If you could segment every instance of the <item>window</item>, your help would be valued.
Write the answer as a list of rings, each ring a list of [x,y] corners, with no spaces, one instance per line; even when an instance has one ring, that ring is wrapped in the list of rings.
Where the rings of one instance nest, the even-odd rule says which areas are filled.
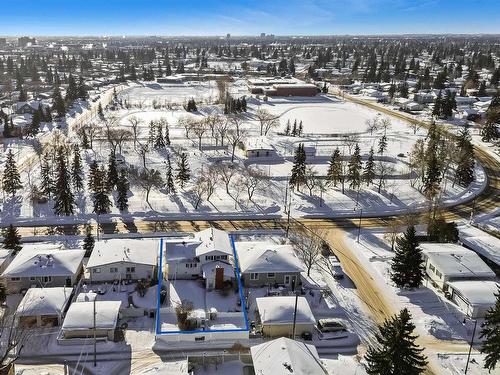
[[[442,273],[437,270],[436,271],[436,275],[440,278],[442,278]]]
[[[135,272],[135,267],[127,267],[126,270],[126,272]]]
[[[116,273],[118,272],[118,268],[116,267],[111,267],[110,269],[110,273]]]
[[[43,278],[43,282],[46,283],[48,283],[52,281],[52,277],[50,276],[44,276]]]
[[[10,280],[16,282],[16,281],[20,281],[20,277],[11,277]]]
[[[227,260],[228,258],[228,256],[226,255],[222,255],[220,258],[223,260]]]
[[[30,277],[30,281],[36,281],[36,277]]]
[[[94,268],[93,271],[93,273],[101,273],[101,269],[99,268]]]
[[[210,255],[212,256],[205,256],[205,259],[208,260],[214,260],[214,256]]]
[[[435,267],[431,264],[430,263],[429,268],[430,270],[434,272],[435,271]]]
[[[250,273],[250,280],[258,280],[259,276],[259,274],[257,273]]]
[[[205,336],[201,336],[199,337],[195,337],[195,341],[205,341]]]
[[[267,273],[267,277],[270,278],[275,278],[275,273]]]

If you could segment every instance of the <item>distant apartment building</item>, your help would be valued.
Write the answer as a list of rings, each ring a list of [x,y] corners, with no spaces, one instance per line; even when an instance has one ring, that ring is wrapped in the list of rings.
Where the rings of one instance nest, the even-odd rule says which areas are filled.
[[[5,46],[7,45],[7,41],[6,38],[0,38],[0,47]]]
[[[35,45],[36,43],[36,39],[25,36],[18,38],[18,46],[21,47],[25,47],[29,45]]]

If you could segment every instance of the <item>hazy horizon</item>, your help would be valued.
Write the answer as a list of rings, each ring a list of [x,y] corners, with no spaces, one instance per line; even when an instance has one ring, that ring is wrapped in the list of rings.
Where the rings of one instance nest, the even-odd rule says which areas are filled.
[[[500,23],[486,22],[486,14],[497,20],[500,16],[500,2],[484,0],[296,0],[264,2],[247,0],[235,0],[231,2],[216,0],[195,0],[188,3],[180,0],[162,1],[144,0],[140,3],[130,0],[110,0],[106,1],[90,0],[80,0],[68,2],[61,0],[47,0],[43,2],[28,0],[21,2],[14,0],[3,0],[2,4],[3,16],[0,34],[8,36],[29,35],[46,36],[214,36],[230,34],[245,36],[258,35],[262,32],[285,36],[300,35],[305,36],[358,35],[453,34],[500,34]]]

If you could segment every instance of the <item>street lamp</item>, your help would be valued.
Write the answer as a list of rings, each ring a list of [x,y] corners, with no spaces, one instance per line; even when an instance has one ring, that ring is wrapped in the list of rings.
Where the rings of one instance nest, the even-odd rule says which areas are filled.
[[[358,227],[357,240],[358,244],[359,243],[359,239],[361,230],[361,224],[362,218],[363,208],[361,208],[360,211]]]
[[[472,349],[474,341],[475,334],[477,325],[477,319],[474,319],[474,326],[469,348],[466,365],[465,369],[464,374],[467,374],[468,368],[469,363]],[[465,318],[464,321],[465,323]]]

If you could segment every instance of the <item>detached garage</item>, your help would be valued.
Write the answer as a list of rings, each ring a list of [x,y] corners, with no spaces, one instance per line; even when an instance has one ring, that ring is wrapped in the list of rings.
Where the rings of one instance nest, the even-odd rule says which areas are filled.
[[[17,309],[16,316],[18,325],[22,327],[47,327],[58,326],[61,324],[73,290],[72,288],[62,287],[55,287],[51,288],[29,288]]]
[[[451,300],[457,304],[463,312],[472,318],[483,318],[490,307],[494,306],[496,301],[495,293],[498,293],[498,285],[495,281],[477,280],[469,280],[465,281],[460,281],[448,282],[449,290],[451,296]]]
[[[262,327],[262,331],[265,336],[272,337],[291,337],[293,333],[293,329],[295,302],[295,296],[278,296],[274,297],[266,297],[256,298],[256,302],[259,316]],[[315,318],[305,297],[298,297],[297,306],[296,323],[295,334],[298,336],[305,332],[312,333],[314,329],[316,322]]]

